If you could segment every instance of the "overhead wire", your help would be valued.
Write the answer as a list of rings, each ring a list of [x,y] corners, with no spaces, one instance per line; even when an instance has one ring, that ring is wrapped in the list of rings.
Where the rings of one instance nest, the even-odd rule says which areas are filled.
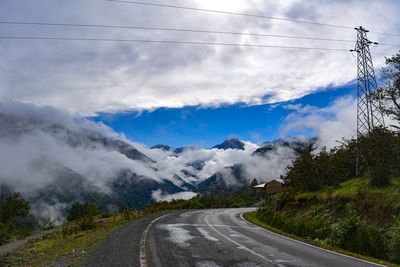
[[[119,3],[131,4],[138,5],[159,7],[168,8],[196,11],[222,14],[240,16],[251,17],[265,19],[298,23],[335,28],[354,30],[353,26],[340,25],[334,24],[325,23],[313,21],[300,20],[287,18],[278,17],[262,15],[235,12],[219,10],[208,9],[193,7],[185,6],[171,5],[155,3],[142,2],[138,1],[122,0],[106,0],[104,1]],[[370,33],[400,37],[400,34],[388,33],[376,31],[370,31]]]
[[[262,37],[283,38],[290,39],[300,39],[309,40],[324,41],[341,42],[354,43],[354,40],[339,39],[318,37],[302,36],[279,35],[277,34],[255,33],[243,32],[221,31],[213,30],[191,29],[177,28],[155,27],[141,26],[135,26],[113,25],[89,24],[63,23],[43,22],[12,21],[0,21],[0,24],[19,25],[26,25],[49,26],[57,26],[74,27],[97,28],[122,29],[146,30],[163,31],[183,32],[204,33],[214,34],[237,35],[249,36]]]
[[[269,16],[253,14],[233,12],[227,11],[208,9],[192,7],[184,6],[171,5],[155,3],[141,2],[137,1],[119,0],[104,0],[110,2],[115,2],[131,4],[148,6],[152,6],[168,8],[180,9],[196,11],[215,13],[231,15],[251,17],[267,19],[275,20],[292,22],[322,26],[338,28],[347,29],[354,29],[354,27],[345,26],[316,22],[300,20],[285,18]]]
[[[309,50],[332,51],[349,51],[348,49],[340,48],[311,47],[299,46],[285,46],[275,45],[253,44],[227,43],[217,42],[206,42],[186,41],[164,40],[158,40],[136,39],[125,39],[103,38],[87,38],[65,37],[50,37],[28,36],[0,36],[0,39],[30,40],[47,40],[70,41],[88,41],[111,42],[124,42],[147,43],[153,43],[176,44],[198,45],[219,46],[229,46],[242,47],[265,48],[273,48],[288,49]]]

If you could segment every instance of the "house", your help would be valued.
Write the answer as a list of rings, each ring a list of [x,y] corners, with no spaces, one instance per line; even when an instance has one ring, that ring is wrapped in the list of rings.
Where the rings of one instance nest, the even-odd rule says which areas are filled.
[[[260,198],[263,198],[269,196],[274,195],[283,191],[284,185],[284,181],[281,179],[276,179],[265,183],[264,183],[254,186],[255,191],[256,195]]]
[[[276,179],[271,181],[267,183],[266,184],[265,186],[266,190],[266,194],[269,195],[273,195],[282,192],[284,187],[284,181],[281,179]]]
[[[255,192],[257,197],[260,198],[264,198],[266,195],[266,189],[265,187],[266,183],[264,183],[254,186]]]

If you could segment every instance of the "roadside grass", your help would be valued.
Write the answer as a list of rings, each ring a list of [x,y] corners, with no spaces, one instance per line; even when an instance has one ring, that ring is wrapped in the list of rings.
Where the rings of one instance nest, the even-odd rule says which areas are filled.
[[[361,188],[369,185],[370,181],[368,179],[362,178],[355,178],[344,182],[339,185],[338,189],[335,190],[334,195],[343,196],[350,195],[354,195],[358,193],[360,187]]]
[[[383,205],[387,203],[392,206],[395,203],[395,208],[400,207],[400,178],[392,178],[390,184],[384,187],[374,187],[370,185],[370,180],[366,178],[355,178],[350,180],[349,180],[342,183],[336,188],[329,187],[315,192],[299,192],[292,196],[295,201],[303,201],[320,200],[324,201],[328,199],[338,197],[338,198],[345,197],[357,197],[358,194],[363,193],[374,194],[379,197],[379,202]]]
[[[132,220],[142,216],[138,213],[132,215],[129,219],[122,215],[123,214],[114,215],[108,218],[100,219],[96,220],[94,229],[88,230],[79,230],[71,234],[65,235],[61,229],[40,240],[31,242],[23,249],[13,252],[4,258],[0,260],[0,266],[27,266],[31,267],[52,266],[77,266],[88,256],[92,249],[96,247],[99,243],[108,237],[111,232],[123,224],[131,220]]]
[[[400,267],[400,265],[398,265],[377,259],[370,257],[365,256],[355,253],[336,248],[328,245],[317,240],[311,240],[307,239],[297,236],[293,235],[271,226],[260,220],[257,216],[257,211],[245,213],[244,212],[243,216],[246,220],[258,226],[275,233],[284,236],[291,238],[295,240],[310,244],[316,246],[345,255],[350,256],[375,263],[385,266],[394,267]]]

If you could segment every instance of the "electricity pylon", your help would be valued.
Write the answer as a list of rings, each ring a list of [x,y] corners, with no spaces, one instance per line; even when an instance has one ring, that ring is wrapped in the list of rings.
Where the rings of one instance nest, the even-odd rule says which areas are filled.
[[[349,50],[352,52],[357,52],[357,140],[356,163],[356,175],[358,176],[362,171],[364,164],[363,154],[359,142],[361,137],[370,134],[375,127],[384,126],[384,118],[379,108],[379,103],[376,103],[372,95],[377,88],[377,83],[370,50],[370,46],[377,43],[368,40],[367,35],[368,31],[361,26],[354,29],[357,31],[357,41],[354,50]]]

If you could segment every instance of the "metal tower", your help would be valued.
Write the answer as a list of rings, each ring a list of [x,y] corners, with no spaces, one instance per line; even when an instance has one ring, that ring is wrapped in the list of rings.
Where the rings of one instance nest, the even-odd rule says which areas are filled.
[[[376,103],[372,97],[372,93],[377,89],[377,85],[370,49],[371,44],[378,44],[367,39],[367,33],[370,32],[361,26],[354,29],[357,31],[357,41],[355,47],[355,49],[350,52],[357,52],[357,140],[360,140],[361,137],[370,133],[375,127],[384,126],[384,119],[382,114],[379,109],[379,103]],[[360,145],[357,145],[356,166],[356,174],[359,175],[362,170],[364,162]]]

